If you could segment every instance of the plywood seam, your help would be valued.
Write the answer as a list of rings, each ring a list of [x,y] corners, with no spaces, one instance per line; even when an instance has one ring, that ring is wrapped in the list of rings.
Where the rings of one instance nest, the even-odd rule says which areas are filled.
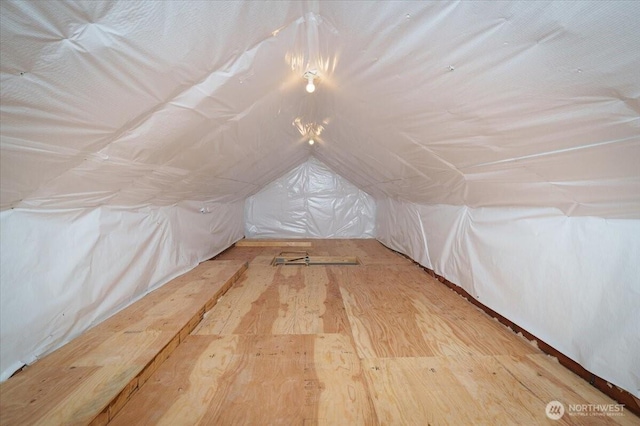
[[[3,424],[13,421],[39,424],[53,421],[67,424],[105,424],[109,422],[173,352],[193,329],[201,322],[203,315],[215,305],[219,299],[242,275],[248,268],[248,262],[224,261],[212,266],[203,266],[200,275],[184,274],[144,297],[126,309],[114,315],[101,332],[92,331],[82,335],[85,339],[74,340],[77,345],[65,346],[39,362],[21,375],[2,384],[2,410],[0,420]],[[154,312],[146,322],[137,317],[140,309],[146,310],[160,306],[158,298],[166,298],[168,311]],[[143,336],[138,333],[147,333],[156,343],[147,350],[126,336]],[[47,380],[55,372],[59,378],[71,377],[73,385],[65,387],[64,393],[57,390],[58,379]],[[65,401],[66,396],[86,385],[89,393],[82,391],[71,404]],[[124,340],[113,340],[117,346],[112,346],[109,336],[125,336]],[[137,345],[132,348],[134,355],[127,351],[126,342]],[[99,383],[90,382],[96,377],[100,379]],[[197,285],[191,286],[189,280],[193,280]],[[140,331],[136,324],[141,321]],[[40,404],[32,405],[37,399]],[[129,330],[135,328],[132,335]]]
[[[182,333],[184,329],[189,328],[187,335],[191,333],[202,320],[204,314],[214,306],[217,302],[232,286],[248,268],[248,264],[246,261],[225,283],[204,305],[171,340],[158,353],[140,372],[132,381],[137,381],[136,385],[124,399],[123,401],[118,401],[127,390],[128,384],[124,390],[117,395],[97,417],[98,418],[106,411],[108,414],[108,421],[111,421],[120,410],[137,391],[139,391],[146,382],[151,376],[184,340]],[[192,323],[194,319],[199,319],[193,325]],[[212,302],[211,306],[206,308]]]
[[[378,240],[384,246],[395,253],[408,259],[418,266],[428,275],[458,294],[464,299],[481,310],[484,314],[497,320],[513,333],[523,338],[536,345],[540,350],[549,355],[556,357],[563,366],[586,381],[601,392],[618,402],[624,404],[627,409],[640,417],[640,403],[636,397],[627,391],[618,387],[602,378],[589,371],[581,365],[534,335],[500,314],[494,311],[480,302],[460,286],[448,280],[443,276],[436,273],[431,269],[421,265],[410,257],[387,246]]]

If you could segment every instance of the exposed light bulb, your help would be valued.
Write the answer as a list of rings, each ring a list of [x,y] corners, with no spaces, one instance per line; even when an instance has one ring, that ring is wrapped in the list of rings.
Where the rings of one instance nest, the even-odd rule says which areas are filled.
[[[311,77],[308,81],[308,83],[306,86],[306,91],[309,93],[313,93],[315,90],[315,86]]]
[[[315,91],[315,87],[314,80],[317,76],[317,71],[313,70],[308,70],[310,71],[305,72],[303,76],[307,81],[306,90],[308,93],[312,93]]]
[[[313,139],[309,139],[308,143],[309,143],[310,146],[314,145],[315,141]]]

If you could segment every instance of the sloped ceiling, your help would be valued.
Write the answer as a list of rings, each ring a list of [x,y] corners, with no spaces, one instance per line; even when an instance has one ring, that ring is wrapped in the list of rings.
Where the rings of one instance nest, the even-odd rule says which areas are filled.
[[[5,2],[0,3],[1,207],[74,208],[107,204],[120,206],[167,205],[183,200],[230,201],[245,198],[313,155],[369,193],[418,203],[516,207],[556,207],[566,214],[640,218],[640,2],[274,2]],[[318,70],[317,90],[311,94],[304,92],[304,71]],[[303,133],[311,127],[321,132],[312,148]]]

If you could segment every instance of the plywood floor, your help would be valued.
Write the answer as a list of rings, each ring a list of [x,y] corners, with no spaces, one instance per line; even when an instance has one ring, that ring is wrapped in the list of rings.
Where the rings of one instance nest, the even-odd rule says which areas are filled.
[[[618,417],[564,417],[558,422],[545,417],[546,404],[555,399],[567,404],[613,404],[614,402],[425,273],[411,262],[373,240],[312,241],[312,247],[296,247],[317,256],[358,256],[361,266],[270,266],[271,259],[280,252],[293,250],[285,246],[234,247],[221,255],[218,259],[248,261],[249,268],[114,418],[113,424],[310,425],[343,425],[584,424],[638,424],[638,418],[631,413]]]
[[[246,269],[246,264],[239,261],[204,262],[191,271],[163,286],[35,363],[0,385],[0,425],[63,425],[104,424],[119,410],[133,392],[137,391],[170,354],[200,322],[204,314]]]

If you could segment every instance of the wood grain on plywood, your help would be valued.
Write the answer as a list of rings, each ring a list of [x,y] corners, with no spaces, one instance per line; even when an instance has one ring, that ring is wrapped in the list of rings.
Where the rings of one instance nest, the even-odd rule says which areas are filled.
[[[242,260],[240,261],[251,263],[255,257],[262,254],[263,252],[268,251],[261,247],[233,247],[229,249],[218,255],[213,259],[214,261],[227,260]]]
[[[363,360],[363,368],[368,379],[377,415],[383,424],[580,424],[626,424],[633,418],[596,418],[572,417],[567,414],[559,421],[549,420],[545,413],[546,404],[554,400],[559,400],[566,404],[596,403],[609,404],[614,402],[600,393],[583,398],[566,385],[557,387],[552,376],[538,375],[539,368],[529,361],[529,357],[493,356],[460,357],[392,358]]]
[[[398,265],[409,266],[414,265],[410,260],[403,256],[390,250],[375,239],[354,239],[350,240],[321,240],[314,244],[314,249],[313,254],[321,254],[314,251],[325,250],[330,256],[356,256],[362,265]],[[311,250],[308,251],[312,254]]]
[[[237,242],[235,244],[236,247],[312,247],[313,243],[310,241],[298,241],[270,240],[255,240],[245,239]]]
[[[257,256],[252,260],[251,265],[254,266],[273,266],[273,262],[275,255],[268,254],[264,255]]]
[[[252,266],[241,280],[221,299],[219,304],[208,313],[194,334],[303,334],[326,333],[350,333],[349,324],[339,290],[338,282],[333,275],[328,275],[325,267],[309,268],[302,266],[281,267],[261,266]]]
[[[138,393],[113,421],[114,425],[145,424],[306,424],[370,424],[375,422],[375,415],[369,399],[359,361],[347,336],[335,334],[320,335],[262,335],[190,336],[147,384],[143,392]]]
[[[343,276],[341,291],[359,354],[364,358],[387,357],[418,357],[448,355],[526,354],[536,351],[532,346],[516,338],[506,329],[467,303],[462,303],[459,297],[416,268],[388,266],[356,267],[334,271]]]
[[[502,356],[495,356],[496,360],[525,386],[528,391],[535,395],[541,400],[546,401],[557,400],[562,402],[568,411],[573,404],[582,406],[592,404],[603,406],[616,405],[615,401],[602,393],[597,388],[588,385],[583,379],[561,365],[556,358],[540,353],[535,353],[524,357]],[[609,416],[614,412],[608,412],[599,409],[594,412],[576,412],[572,413],[575,424],[595,425],[608,424],[633,425],[640,425],[640,419],[628,411],[619,416]]]
[[[123,402],[132,391],[144,382],[177,345],[185,330],[191,331],[204,313],[207,305],[211,305],[238,277],[247,266],[241,262],[228,261],[224,262],[207,262],[142,299],[26,369],[13,378],[0,385],[0,424],[87,424],[105,412],[107,420]],[[58,386],[71,381],[74,386]]]

